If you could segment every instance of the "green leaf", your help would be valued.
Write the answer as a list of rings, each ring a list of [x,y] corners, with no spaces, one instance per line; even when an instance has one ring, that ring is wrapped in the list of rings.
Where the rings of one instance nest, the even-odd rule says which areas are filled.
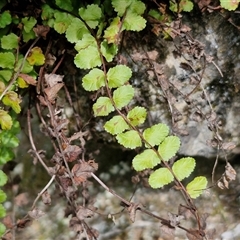
[[[94,37],[90,34],[85,34],[81,40],[77,41],[76,46],[75,44],[75,49],[79,52],[81,50],[85,49],[90,46],[92,46],[96,48],[97,50],[97,43]]]
[[[230,11],[232,11],[236,10],[238,6],[240,1],[238,0],[220,0],[220,3],[221,7],[222,7]]]
[[[45,21],[50,19],[53,18],[54,14],[54,9],[52,9],[49,5],[45,4],[43,5],[42,6],[42,12],[41,16],[42,20],[43,20]]]
[[[6,163],[14,158],[14,154],[11,148],[8,148],[1,146],[0,151],[0,165],[2,165],[6,164]]]
[[[116,105],[117,108],[120,109],[128,104],[132,99],[134,95],[134,88],[130,85],[125,85],[116,89],[113,93],[113,100]]]
[[[64,33],[64,31],[65,33],[68,27],[71,23],[73,18],[70,14],[64,12],[56,11],[55,10],[54,17],[56,18],[54,22],[54,29],[60,34]]]
[[[200,176],[199,177],[195,177],[194,180],[189,183],[186,187],[186,189],[191,198],[195,199],[196,198],[200,196],[202,194],[203,190],[205,190],[207,186],[207,181],[206,177]]]
[[[82,84],[83,88],[87,91],[94,91],[98,90],[103,86],[105,85],[104,76],[104,72],[102,70],[95,68],[94,68],[87,74],[82,78]]]
[[[121,23],[121,19],[118,17],[117,17],[113,19],[109,26],[109,28],[108,26],[104,32],[104,37],[110,45],[111,42],[112,43],[117,43],[119,39],[119,32],[120,34],[122,24]]]
[[[0,224],[0,237],[5,233],[6,229],[5,225],[1,223]]]
[[[35,47],[31,49],[28,55],[27,60],[30,65],[40,66],[44,64],[45,62],[45,57],[43,53],[42,54],[42,49],[38,47]]]
[[[36,38],[36,35],[34,31],[32,29],[30,32],[26,32],[24,29],[22,32],[23,40],[26,44],[28,41]]]
[[[0,80],[0,94],[3,93],[6,88],[6,87],[3,81],[2,80],[1,78]]]
[[[129,130],[129,131],[122,133],[118,134],[116,137],[117,140],[119,144],[120,144],[127,148],[134,149],[142,146],[142,142],[140,137],[137,131],[133,130]]]
[[[4,11],[4,12],[0,14],[0,28],[4,28],[12,22],[12,18],[9,12],[8,11]]]
[[[169,9],[174,12],[181,12],[183,11],[188,12],[192,11],[194,6],[192,2],[189,0],[182,0],[177,4],[176,2],[172,1],[171,0]]]
[[[6,174],[1,170],[0,171],[0,186],[4,186],[6,184],[8,179]]]
[[[11,80],[12,74],[13,72],[10,70],[0,70],[0,77],[1,77],[7,82]]]
[[[141,171],[146,169],[151,168],[151,169],[161,162],[160,158],[157,155],[152,149],[146,149],[141,153],[135,156],[132,162],[133,168],[137,171]]]
[[[80,51],[79,52],[75,57],[74,60],[75,65],[79,68],[84,69],[89,69],[93,68],[97,66],[101,66],[101,60],[97,47],[91,46],[87,47],[87,48]]]
[[[189,0],[181,0],[180,4],[180,8],[181,7],[183,11],[188,12],[192,11],[194,6],[192,2]]]
[[[118,50],[118,48],[116,44],[112,43],[113,44],[108,44],[106,40],[104,40],[101,44],[101,52],[102,54],[105,58],[107,62],[111,62],[116,55]]]
[[[23,66],[21,72],[22,73],[26,73],[24,74],[30,73],[33,69],[33,65],[29,65],[31,64],[27,61],[23,59],[25,58],[20,58],[17,63],[14,69],[16,72],[17,72],[22,65],[23,63]]]
[[[0,124],[2,129],[5,130],[11,129],[12,125],[12,119],[10,115],[5,111],[0,109]]]
[[[1,41],[1,45],[3,49],[8,49],[6,50],[13,49],[17,49],[18,47],[18,36],[12,33],[7,35],[6,35],[2,37]]]
[[[6,106],[10,106],[16,113],[20,113],[21,109],[20,104],[21,100],[19,98],[17,93],[12,91],[10,91],[6,93],[3,98],[2,101]]]
[[[24,26],[23,28],[26,33],[28,33],[32,30],[35,25],[36,25],[37,21],[34,17],[24,17],[23,19],[22,17],[22,22]]]
[[[149,183],[152,188],[160,188],[170,183],[174,180],[174,178],[171,172],[166,168],[162,168],[158,169],[151,174],[149,178]]]
[[[167,16],[161,14],[160,11],[159,11],[152,9],[148,12],[148,15],[160,21],[163,21],[165,19],[163,18]]]
[[[95,117],[96,116],[107,116],[110,112],[114,111],[114,108],[112,104],[110,99],[107,97],[99,97],[96,102],[97,103],[93,104],[93,109]]]
[[[2,204],[0,204],[0,218],[2,218],[6,216],[6,209],[4,208]]]
[[[101,19],[102,15],[102,13],[101,9],[98,5],[94,4],[90,4],[92,5],[88,5],[86,9],[84,8],[80,8],[79,10],[79,14],[82,19],[87,23],[89,27],[93,29],[97,27],[100,19]]]
[[[71,12],[73,9],[72,3],[71,0],[55,0],[56,5],[60,8],[67,11]]]
[[[175,1],[170,1],[170,5],[169,8],[172,12],[176,12],[181,11],[181,10],[178,5]]]
[[[169,132],[169,127],[165,124],[160,123],[155,125],[154,125],[151,127],[144,130],[143,135],[144,139],[152,146],[158,145],[168,136]],[[147,144],[146,147],[148,147]]]
[[[175,156],[180,147],[180,139],[178,137],[174,136],[170,136],[166,137],[160,145],[159,144],[158,151],[159,153],[162,158],[162,160],[167,161],[173,157],[174,156]]]
[[[21,129],[20,126],[19,122],[15,119],[13,120],[13,124],[10,131],[12,133],[10,134],[17,135],[19,133]]]
[[[146,8],[144,3],[143,2],[134,0],[130,6],[129,10],[132,12],[137,13],[135,14],[141,15],[143,14]]]
[[[131,31],[139,31],[143,30],[146,26],[146,20],[142,17],[133,12],[129,11],[128,11],[125,18],[124,19],[123,25],[124,29]]]
[[[28,88],[29,86],[29,85],[22,77],[18,77],[16,82],[18,87],[21,88]]]
[[[114,9],[118,14],[118,16],[121,16],[119,17],[123,16],[126,10],[130,5],[132,2],[132,0],[112,0],[112,5]]]
[[[147,115],[147,110],[143,107],[139,107],[137,106],[135,107],[131,110],[128,112],[127,117],[133,126],[135,126],[143,124],[145,120]]]
[[[129,126],[128,125],[122,117],[123,116],[114,116],[114,117],[105,123],[104,128],[106,131],[113,135],[121,133],[127,129],[129,129]]]
[[[3,192],[0,188],[0,203],[1,203],[5,201],[6,201],[7,197],[7,196],[4,191]]]
[[[3,68],[13,69],[14,68],[15,58],[14,54],[11,52],[6,52],[4,53],[0,53],[0,67]]]
[[[182,180],[185,178],[187,178],[193,171],[196,165],[195,159],[191,157],[185,157],[187,158],[182,158],[174,163],[172,167],[172,169],[177,178],[181,181]]]
[[[14,148],[18,146],[19,144],[19,140],[16,136],[11,133],[11,131],[3,131],[1,132],[0,133],[1,146],[2,145],[5,147],[10,148]]]
[[[82,39],[85,34],[89,34],[89,31],[85,25],[80,19],[76,18],[74,18],[71,22],[71,23],[68,27],[66,31],[66,37],[68,41],[72,43],[76,43],[77,41]]]
[[[108,84],[110,88],[116,88],[121,86],[127,82],[131,77],[132,76],[132,72],[130,68],[124,65],[118,65],[114,67],[113,67],[108,70],[107,75]]]

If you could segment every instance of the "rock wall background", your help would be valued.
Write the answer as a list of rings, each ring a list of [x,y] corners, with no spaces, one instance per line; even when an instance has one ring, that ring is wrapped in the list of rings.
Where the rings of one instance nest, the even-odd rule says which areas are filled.
[[[133,34],[127,37],[125,41],[123,54],[125,57],[124,61],[131,65],[134,72],[133,81],[135,85],[139,89],[137,100],[140,104],[146,105],[150,108],[149,123],[154,122],[164,122],[173,126],[173,132],[181,136],[182,142],[180,154],[210,158],[216,158],[217,154],[216,146],[217,142],[221,144],[231,142],[236,144],[236,148],[230,151],[223,151],[231,158],[235,155],[240,153],[240,96],[239,91],[240,81],[239,72],[240,48],[239,43],[240,37],[240,33],[239,29],[228,21],[226,17],[218,13],[203,17],[195,16],[184,16],[181,24],[185,27],[191,28],[191,31],[183,32],[172,41],[163,40],[160,36],[143,32],[137,36]],[[239,21],[238,17],[235,21]]]

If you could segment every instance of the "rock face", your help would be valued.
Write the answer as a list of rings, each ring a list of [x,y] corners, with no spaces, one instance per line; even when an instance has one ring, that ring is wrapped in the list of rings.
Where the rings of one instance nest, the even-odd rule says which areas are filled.
[[[236,154],[240,154],[240,96],[239,91],[240,87],[240,33],[238,29],[220,14],[211,14],[196,20],[189,16],[183,16],[182,23],[176,30],[182,34],[175,37],[173,41],[167,41],[158,36],[146,32],[136,38],[131,37],[132,42],[128,41],[125,45],[126,57],[134,72],[133,79],[133,85],[139,89],[137,96],[137,104],[144,105],[150,109],[149,119],[149,124],[160,122],[164,122],[168,124],[172,127],[174,133],[181,136],[182,142],[180,154],[194,156],[198,156],[210,158],[215,158],[217,154],[217,148],[225,152],[223,155],[227,153]],[[237,147],[232,150],[234,143]],[[192,31],[187,31],[189,26]]]

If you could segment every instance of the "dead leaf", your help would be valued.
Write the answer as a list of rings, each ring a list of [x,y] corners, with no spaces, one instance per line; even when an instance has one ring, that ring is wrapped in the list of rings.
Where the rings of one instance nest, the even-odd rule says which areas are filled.
[[[93,216],[94,214],[94,212],[93,211],[88,209],[81,206],[80,205],[77,211],[77,214],[76,214],[78,218],[78,219],[83,220],[86,218],[89,218]]]
[[[48,87],[44,89],[44,91],[47,96],[49,102],[54,103],[57,96],[57,94],[61,88],[62,88],[64,84],[62,83],[58,83],[52,87]]]
[[[114,215],[110,214],[108,214],[108,219],[111,219],[115,225],[117,225],[116,220]]]
[[[67,161],[69,162],[73,162],[73,161],[77,160],[77,159],[81,153],[82,151],[82,150],[79,146],[75,145],[68,145],[64,150],[64,152],[63,152],[65,156]]]
[[[87,180],[87,178],[91,177],[91,173],[96,171],[98,168],[98,164],[93,160],[89,160],[88,162],[84,161],[82,161],[79,163],[74,165],[72,169],[72,172],[74,180],[76,185],[79,185]]]
[[[205,239],[203,237],[205,236],[205,232],[197,229],[198,230],[193,229],[189,229],[187,233],[186,232],[186,236],[187,236],[189,240],[201,240]]]
[[[181,27],[180,31],[184,33],[192,31],[190,30],[192,29],[188,26],[184,24],[182,25],[181,26]]]
[[[180,215],[184,217],[185,219],[189,219],[192,215],[192,214],[189,208],[181,204],[180,204],[178,208],[178,215]]]
[[[220,189],[224,189],[225,188],[224,184],[220,181],[219,182],[218,180],[217,185]]]
[[[56,61],[57,59],[53,54],[49,53],[48,52],[45,62],[46,67],[52,67]]]
[[[47,26],[43,25],[38,25],[37,23],[37,26],[33,28],[33,30],[35,33],[37,37],[43,37],[43,39],[46,39],[47,34],[50,30],[50,27],[46,25]]]
[[[89,131],[84,131],[86,132],[79,131],[81,132],[74,133],[69,139],[68,137],[69,142],[73,141],[74,140],[80,139],[80,140],[84,138],[82,137],[85,137],[89,135],[90,134]]]
[[[229,183],[234,180],[236,179],[236,172],[232,166],[231,166],[229,162],[228,161],[225,167],[225,171],[222,176],[220,180],[217,182],[217,186],[221,189],[227,188],[228,190],[229,186]]]
[[[197,2],[199,9],[201,9],[202,12],[207,9],[207,6],[210,5],[211,1],[212,0],[201,0],[197,1]]]
[[[169,212],[168,215],[170,223],[171,226],[174,227],[178,226],[179,225],[181,220],[185,218],[183,215],[181,215],[173,214]]]
[[[219,144],[217,140],[215,139],[209,139],[211,140],[206,140],[207,145],[211,147],[216,148],[218,145]]]
[[[41,198],[42,196],[42,200],[44,204],[49,205],[51,204],[51,197],[49,193],[47,192],[49,191],[45,191],[42,195]]]
[[[129,213],[130,220],[133,222],[135,222],[136,212],[140,207],[140,204],[136,204],[132,203],[131,204],[127,209]]]
[[[59,132],[59,131],[67,129],[68,123],[69,125],[69,120],[67,119],[62,119],[57,122],[56,131]]]
[[[140,182],[140,179],[138,175],[135,175],[134,177],[133,175],[131,179],[132,183],[136,184]]]
[[[46,106],[47,106],[47,103],[44,97],[40,95],[37,96],[37,97],[39,100],[41,105]]]
[[[45,213],[39,209],[38,208],[34,208],[33,210],[28,212],[28,215],[32,218],[36,220],[45,215]]]
[[[4,217],[2,221],[4,225],[5,225],[7,229],[11,229],[15,226],[14,225],[13,221],[10,215],[8,215]]]
[[[21,73],[20,72],[19,77],[21,77],[26,82],[30,85],[36,86],[37,82],[33,77],[27,74]]]
[[[225,167],[225,173],[227,180],[232,181],[236,179],[236,172],[232,166],[231,166],[229,162],[228,161]]]
[[[223,143],[221,147],[223,150],[231,150],[235,148],[236,146],[236,144],[232,142],[226,142],[228,143]]]
[[[161,225],[160,228],[163,232],[172,236],[176,235],[175,234],[175,228],[173,227],[171,227],[167,225]]]
[[[87,188],[84,188],[82,191],[82,195],[85,200],[89,202],[90,198],[90,196],[89,192]]]
[[[7,232],[7,234],[6,232],[2,238],[2,240],[10,240],[14,239],[13,236],[14,235],[10,232]]]
[[[32,220],[29,218],[25,218],[23,219],[17,220],[17,228],[24,228],[30,226],[32,224]]]
[[[222,181],[226,189],[227,188],[228,190],[229,186],[229,183],[225,176],[223,176]]]
[[[68,186],[66,191],[65,192],[66,196],[70,199],[72,200],[76,200],[77,198],[77,196],[75,188],[71,187],[73,186]]]
[[[211,122],[215,122],[217,118],[217,114],[215,112],[211,112],[211,113],[206,115],[207,120]]]
[[[194,112],[191,119],[194,121],[199,122],[201,122],[203,120],[203,116],[201,112],[199,111],[195,111],[197,112]]]
[[[22,193],[18,195],[14,198],[14,200],[15,204],[20,207],[21,207],[28,204],[29,202],[29,200],[28,193]]]
[[[44,75],[47,85],[50,87],[52,87],[59,83],[63,83],[63,81],[64,75],[52,74],[46,74]]]
[[[61,186],[65,192],[67,191],[69,186],[72,186],[72,182],[70,178],[69,177],[61,176],[59,178],[61,185]]]
[[[61,165],[62,158],[61,153],[57,151],[56,153],[55,151],[55,153],[51,159],[51,162],[55,164],[55,163],[59,163],[57,164]]]
[[[148,51],[147,54],[149,59],[154,61],[158,59],[157,58],[159,54],[159,52],[155,50],[151,50],[153,51]]]
[[[69,226],[71,230],[77,233],[79,233],[83,232],[83,228],[80,220],[76,217],[72,217],[70,221],[69,222]]]

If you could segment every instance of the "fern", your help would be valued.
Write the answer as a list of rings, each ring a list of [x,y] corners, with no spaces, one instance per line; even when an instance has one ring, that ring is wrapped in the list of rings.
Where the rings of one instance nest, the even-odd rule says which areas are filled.
[[[82,78],[83,88],[88,91],[96,91],[102,88],[107,89],[107,95],[98,97],[93,105],[93,112],[96,117],[107,116],[114,111],[118,113],[104,124],[104,129],[109,133],[115,136],[117,141],[126,148],[135,149],[145,145],[145,149],[139,154],[135,156],[132,162],[133,168],[137,171],[159,167],[149,176],[149,183],[152,188],[159,188],[176,180],[180,181],[189,176],[195,168],[195,160],[189,157],[178,160],[170,167],[169,160],[175,157],[180,147],[180,139],[176,136],[169,135],[169,128],[166,124],[160,123],[144,129],[142,133],[135,127],[139,127],[146,121],[147,111],[144,107],[136,106],[129,110],[125,116],[120,112],[123,108],[128,106],[131,101],[134,97],[134,88],[129,82],[132,75],[131,69],[125,65],[117,65],[104,70],[97,68],[104,64],[104,59],[108,62],[113,60],[118,50],[118,43],[119,35],[123,30],[132,31],[140,31],[145,28],[146,21],[142,16],[145,10],[145,5],[141,2],[137,0],[112,0],[112,6],[117,15],[110,20],[104,29],[102,24],[104,17],[102,10],[99,6],[92,4],[85,7],[81,7],[78,12],[81,18],[73,17],[70,22],[66,21],[65,25],[67,29],[60,29],[53,27],[60,33],[65,32],[69,42],[74,43],[77,53],[74,60],[75,65],[79,68],[91,70]],[[179,1],[180,11],[190,11],[193,6],[191,1]],[[59,13],[52,14],[51,8],[45,6],[43,14],[45,19],[54,18],[57,20]],[[171,9],[176,12],[176,5],[172,2]],[[196,197],[191,192],[191,184],[190,186],[189,195]],[[88,29],[95,29],[96,35]],[[63,19],[67,18],[67,15],[62,15]]]

